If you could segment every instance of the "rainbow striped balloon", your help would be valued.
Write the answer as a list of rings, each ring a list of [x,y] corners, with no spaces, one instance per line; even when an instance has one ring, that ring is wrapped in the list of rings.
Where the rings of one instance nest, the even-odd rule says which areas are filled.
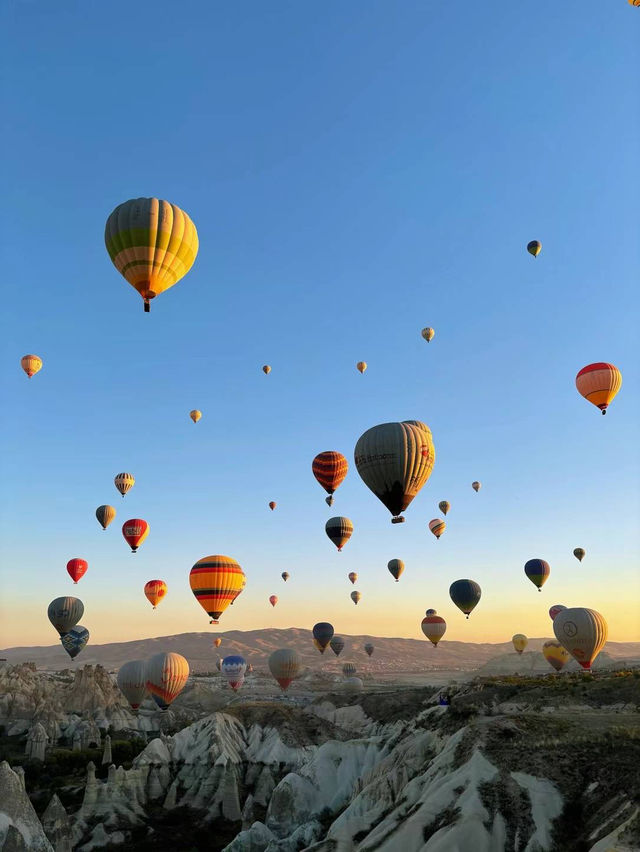
[[[211,618],[211,623],[217,624],[220,616],[242,591],[246,583],[246,577],[240,565],[232,558],[222,555],[211,555],[201,559],[191,568],[189,580],[192,592],[200,604]]]

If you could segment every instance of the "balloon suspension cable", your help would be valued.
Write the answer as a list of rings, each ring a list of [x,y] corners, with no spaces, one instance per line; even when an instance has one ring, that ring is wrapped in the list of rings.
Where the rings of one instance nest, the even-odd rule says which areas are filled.
[[[150,312],[150,303],[148,298],[144,298],[144,312]]]

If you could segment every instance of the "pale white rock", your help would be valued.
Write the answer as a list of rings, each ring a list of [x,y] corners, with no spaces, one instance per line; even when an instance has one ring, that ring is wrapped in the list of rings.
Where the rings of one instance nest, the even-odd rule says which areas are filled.
[[[0,788],[2,795],[0,799],[0,849],[15,852],[54,852],[53,848],[46,836],[42,826],[24,788],[23,782],[6,761],[1,761],[0,766]]]
[[[262,822],[256,822],[247,830],[241,831],[232,842],[225,847],[221,852],[264,852],[269,844],[274,838],[273,834]]]
[[[41,821],[46,835],[56,852],[72,852],[71,835],[71,820],[57,795],[54,794],[43,814]]]
[[[549,781],[545,779],[540,779],[524,773],[512,772],[511,777],[522,787],[527,790],[531,803],[531,811],[536,829],[526,846],[524,852],[537,852],[537,848],[549,849],[551,845],[552,821],[562,813],[563,805],[563,799],[556,787]]]

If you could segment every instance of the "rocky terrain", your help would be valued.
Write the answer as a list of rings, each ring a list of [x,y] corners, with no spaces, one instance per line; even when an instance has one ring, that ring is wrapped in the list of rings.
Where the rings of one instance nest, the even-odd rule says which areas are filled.
[[[86,666],[74,672],[41,673],[23,664],[0,671],[1,766],[0,850],[69,850],[101,849],[250,852],[339,852],[488,851],[629,852],[640,848],[640,672],[488,677],[448,686],[449,706],[439,704],[440,688],[368,685],[359,695],[347,694],[340,683],[311,678],[293,685],[291,696],[282,696],[258,676],[237,697],[216,678],[194,678],[167,714],[145,705],[137,717],[127,709],[110,675],[102,667]],[[27,739],[40,724],[48,737],[43,761],[25,758]],[[107,734],[114,752],[105,760]]]
[[[190,633],[127,642],[99,645],[89,644],[72,665],[60,644],[43,647],[19,647],[0,650],[0,656],[10,664],[33,661],[38,667],[52,671],[98,663],[108,669],[116,669],[127,660],[147,658],[159,651],[174,651],[185,656],[194,672],[213,671],[217,657],[229,654],[241,654],[257,668],[267,672],[267,659],[274,650],[283,647],[295,647],[302,656],[304,665],[338,671],[344,661],[353,657],[362,671],[377,674],[418,673],[440,669],[454,671],[473,671],[494,658],[504,655],[515,660],[519,659],[510,641],[502,643],[471,643],[442,640],[436,649],[426,639],[409,639],[340,634],[345,641],[345,648],[338,661],[330,650],[320,657],[313,645],[311,631],[298,628],[281,629],[269,628],[264,630]],[[604,650],[610,659],[640,661],[640,642],[608,642]],[[548,637],[530,639],[527,653],[541,651],[542,643],[553,636],[551,629]],[[376,648],[371,659],[364,653],[364,645],[371,641]],[[217,635],[223,639],[220,649],[214,648],[212,642]]]

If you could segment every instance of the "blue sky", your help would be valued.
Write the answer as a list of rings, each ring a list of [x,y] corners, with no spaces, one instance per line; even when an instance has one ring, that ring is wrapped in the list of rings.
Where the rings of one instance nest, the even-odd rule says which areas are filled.
[[[339,631],[418,637],[424,609],[433,605],[449,622],[446,639],[501,641],[516,632],[550,635],[549,605],[589,605],[606,615],[612,640],[640,639],[638,559],[638,189],[640,11],[620,2],[514,4],[506,1],[488,5],[413,3],[192,3],[185,10],[168,3],[80,3],[10,2],[3,7],[4,137],[2,380],[2,618],[0,645],[52,644],[57,638],[45,615],[49,600],[75,590],[64,569],[68,558],[84,557],[91,565],[77,589],[93,643],[206,629],[208,621],[188,588],[188,569],[200,557],[219,552],[237,558],[248,575],[247,589],[221,620],[221,629],[302,626],[329,619]],[[187,211],[199,229],[200,251],[192,271],[144,314],[138,294],[114,270],[103,244],[104,221],[118,203],[139,195],[167,198]],[[329,511],[309,468],[316,452],[335,448],[352,460],[356,438],[375,423],[416,418],[431,426],[437,457],[433,475],[398,527],[352,469]],[[605,419],[578,395],[573,378],[582,365],[599,360],[614,362],[623,372],[623,387]],[[449,583],[465,576],[483,586],[482,602],[467,623],[448,598]],[[341,555],[323,534],[330,514],[346,514],[356,527]],[[128,551],[119,528],[131,516],[148,519],[151,534],[134,557]],[[523,574],[524,561],[537,555],[551,562],[552,576],[539,596]],[[170,594],[155,613],[141,594],[144,581],[165,578]],[[437,543],[426,527],[443,498],[452,503],[445,534]],[[18,366],[27,351],[41,355],[45,368],[29,382]],[[138,483],[123,501],[112,484],[117,472],[133,471]],[[119,516],[105,533],[93,514],[100,503],[114,504]],[[397,556],[408,566],[399,585],[388,575],[385,563]],[[346,574],[358,570],[363,601],[354,608]],[[536,261],[524,249],[531,238],[543,241]],[[426,324],[437,330],[429,346],[419,336]],[[581,565],[570,554],[577,545],[588,551]],[[199,425],[187,419],[194,406],[204,411]],[[361,358],[370,364],[364,377],[354,367]],[[273,592],[281,597],[274,611],[266,600]]]

